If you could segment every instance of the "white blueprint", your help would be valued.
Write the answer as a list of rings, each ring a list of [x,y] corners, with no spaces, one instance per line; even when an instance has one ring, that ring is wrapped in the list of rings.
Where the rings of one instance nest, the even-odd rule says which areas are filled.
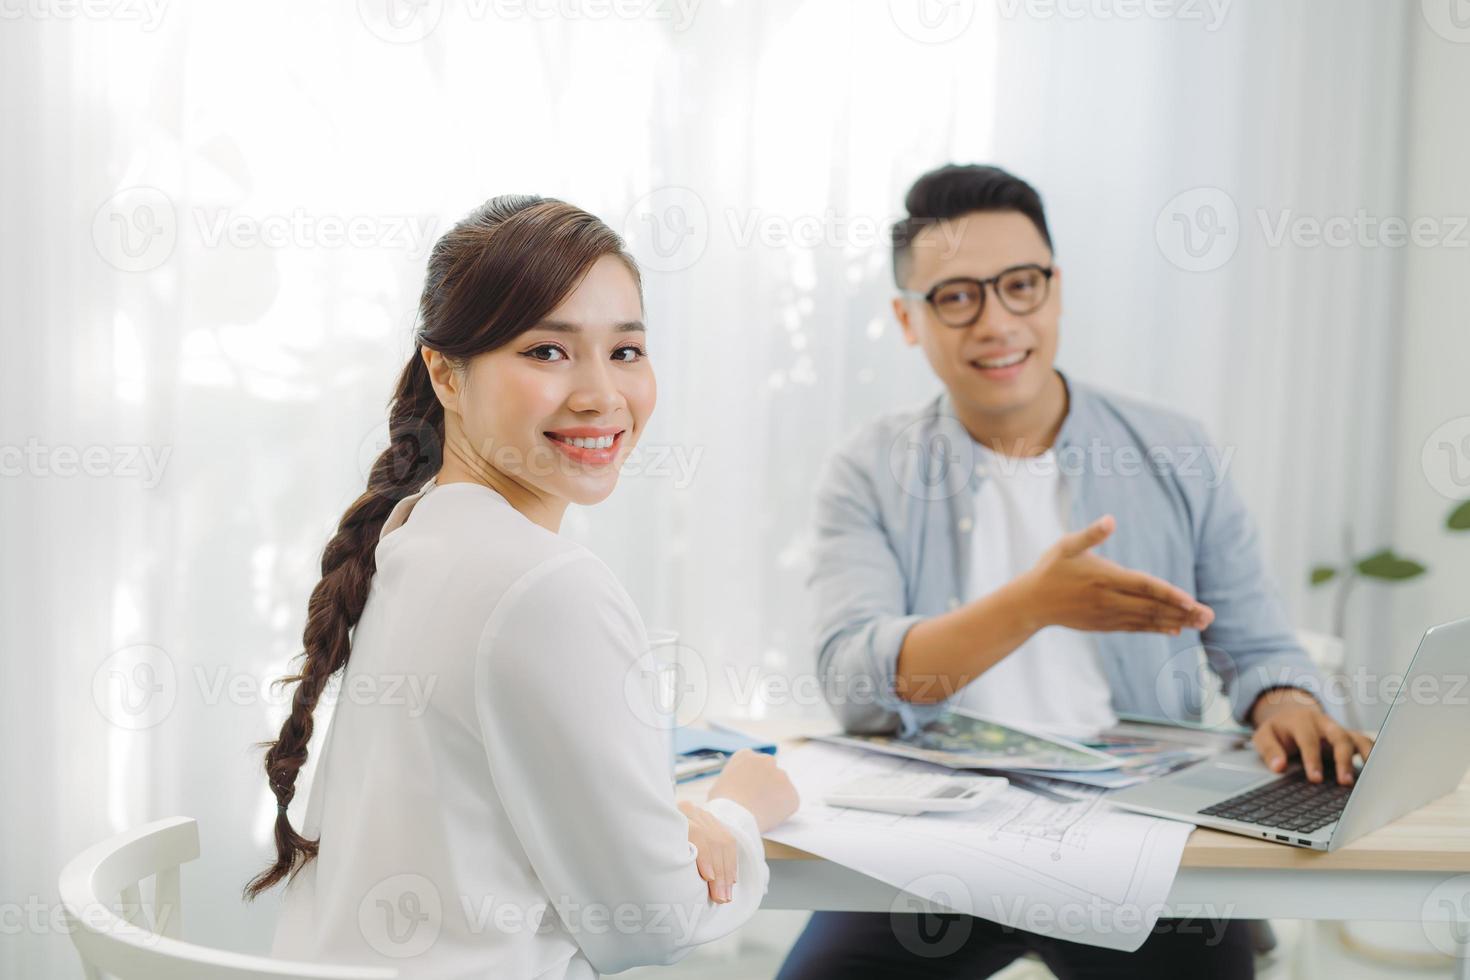
[[[852,778],[891,772],[955,772],[925,763],[811,741],[780,756],[802,798],[800,811],[765,837],[802,849],[880,880],[934,904],[1028,931],[1130,952],[1142,944],[1157,920],[1173,881],[1191,825],[1123,811],[1105,804],[1102,792],[1079,785],[1061,789],[1077,803],[1056,802],[1011,786],[967,812],[902,816],[826,806],[821,801],[828,789]],[[903,898],[893,905],[896,912],[919,911],[919,904]]]

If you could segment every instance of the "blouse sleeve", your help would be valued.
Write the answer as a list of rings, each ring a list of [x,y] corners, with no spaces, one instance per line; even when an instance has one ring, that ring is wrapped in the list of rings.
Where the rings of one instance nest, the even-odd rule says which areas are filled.
[[[699,875],[685,817],[677,808],[671,779],[668,734],[657,723],[651,688],[639,675],[647,643],[639,614],[608,568],[587,551],[553,557],[526,574],[501,599],[484,627],[477,654],[475,703],[493,783],[520,841],[554,908],[596,970],[612,974],[637,965],[673,963],[697,945],[733,932],[754,914],[768,886],[769,874],[757,825],[748,810],[730,800],[713,800],[707,808],[731,830],[738,843],[739,856],[731,903],[715,905]]]

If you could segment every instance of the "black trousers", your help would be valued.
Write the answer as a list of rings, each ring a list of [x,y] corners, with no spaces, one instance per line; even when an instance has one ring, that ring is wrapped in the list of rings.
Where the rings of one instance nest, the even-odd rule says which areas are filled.
[[[1060,980],[1076,978],[1157,978],[1199,980],[1249,980],[1254,977],[1253,947],[1245,921],[1198,919],[1161,919],[1143,945],[1132,954],[1041,936],[970,916],[911,913],[817,912],[786,958],[777,980],[906,980],[912,978],[967,980],[988,977],[1027,953],[1035,953]]]

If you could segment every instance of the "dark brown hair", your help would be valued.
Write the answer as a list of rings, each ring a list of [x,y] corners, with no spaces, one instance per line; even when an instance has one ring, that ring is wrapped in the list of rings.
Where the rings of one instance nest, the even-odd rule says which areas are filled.
[[[1030,220],[1049,249],[1053,247],[1041,198],[1032,185],[1002,169],[994,166],[949,164],[923,174],[912,185],[905,197],[906,216],[896,222],[891,228],[892,268],[895,282],[900,288],[904,287],[911,268],[911,249],[919,233],[929,226],[974,212],[1017,211]]]
[[[313,730],[313,710],[329,679],[347,665],[351,650],[351,632],[363,612],[375,570],[375,550],[383,524],[396,503],[418,490],[442,465],[444,414],[422,356],[422,348],[438,351],[460,366],[473,356],[499,348],[535,325],[573,291],[597,259],[612,254],[625,262],[637,283],[639,274],[621,239],[596,217],[561,201],[522,195],[505,195],[487,201],[438,239],[430,255],[420,303],[414,354],[400,374],[389,407],[389,445],[374,463],[364,493],[349,507],[323,552],[320,580],[309,599],[301,672],[278,679],[277,684],[296,684],[289,715],[274,742],[265,742],[264,767],[277,802],[275,862],[244,886],[248,900],[295,874],[318,854],[319,841],[306,838],[292,829],[287,812]]]

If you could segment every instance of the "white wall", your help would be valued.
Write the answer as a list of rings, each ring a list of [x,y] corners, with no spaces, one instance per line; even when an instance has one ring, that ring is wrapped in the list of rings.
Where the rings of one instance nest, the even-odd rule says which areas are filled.
[[[1401,671],[1423,630],[1430,624],[1470,614],[1470,532],[1450,533],[1443,526],[1455,499],[1470,499],[1470,243],[1469,229],[1458,231],[1454,244],[1406,249],[1403,315],[1396,327],[1402,341],[1395,448],[1389,464],[1396,468],[1394,546],[1430,565],[1429,577],[1395,589],[1391,650],[1384,660]],[[1427,18],[1415,18],[1406,200],[1406,218],[1432,217],[1448,231],[1470,214],[1470,117],[1463,98],[1470,89],[1470,28],[1458,31],[1444,24],[1439,34],[1429,22]]]

